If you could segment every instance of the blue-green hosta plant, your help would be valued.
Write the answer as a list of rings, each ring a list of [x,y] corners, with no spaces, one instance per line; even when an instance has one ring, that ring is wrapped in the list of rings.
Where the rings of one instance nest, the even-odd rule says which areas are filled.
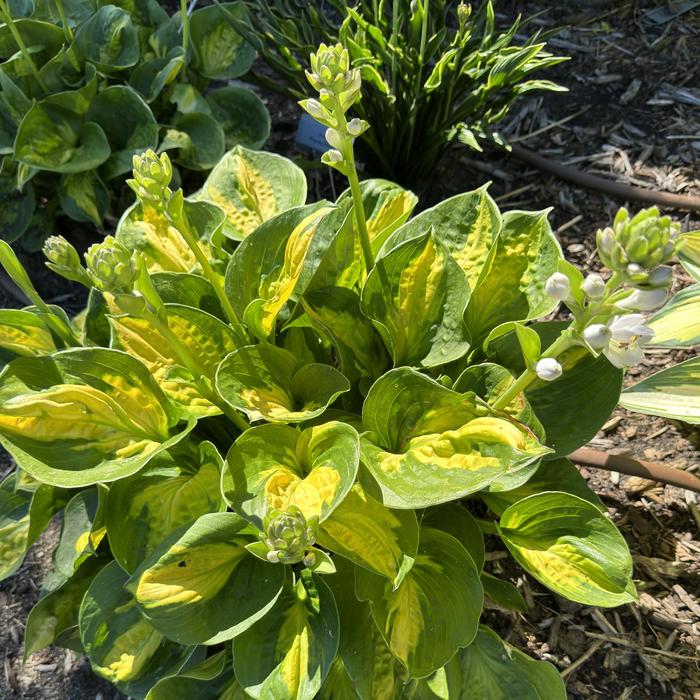
[[[675,254],[680,238],[671,222],[648,210],[628,221],[624,212],[601,238],[599,251],[611,274],[585,277],[565,261],[544,212],[500,212],[485,188],[459,195],[412,217],[416,196],[389,181],[358,181],[351,139],[372,125],[348,116],[362,88],[344,50],[323,46],[312,59],[311,83],[319,95],[303,104],[327,125],[330,149],[323,159],[346,176],[350,187],[334,202],[307,203],[305,175],[287,159],[238,147],[226,155],[194,198],[173,187],[170,159],[150,152],[136,158],[130,182],[138,201],[123,217],[115,234],[80,257],[64,238],[49,238],[45,250],[50,269],[91,289],[87,309],[75,320],[41,300],[7,244],[0,244],[2,265],[33,302],[27,309],[0,311],[0,341],[7,363],[0,377],[0,439],[18,466],[0,485],[0,574],[7,576],[18,570],[26,550],[59,511],[63,524],[50,573],[26,625],[25,654],[56,644],[88,654],[93,669],[131,697],[151,700],[259,698],[264,700],[566,698],[563,683],[555,667],[517,650],[481,621],[485,600],[505,610],[527,611],[517,587],[493,575],[485,561],[485,537],[506,548],[526,572],[556,594],[585,605],[616,606],[635,600],[632,561],[624,540],[566,455],[591,439],[618,403],[624,366],[638,361],[651,332],[635,309],[658,302],[671,279],[664,265]],[[543,321],[563,300],[573,314],[570,322]]]
[[[209,83],[240,77],[251,67],[255,52],[222,17],[240,14],[244,9],[237,3],[197,9],[188,15],[186,1],[172,18],[155,0],[108,2],[104,0],[0,0],[0,239],[12,242],[26,233],[24,244],[41,246],[57,213],[101,228],[106,214],[116,211],[125,173],[130,172],[132,156],[150,148],[169,151],[184,176],[187,171],[208,171],[236,144],[259,149],[269,132],[269,116],[260,98],[243,86],[224,85],[208,90]]]

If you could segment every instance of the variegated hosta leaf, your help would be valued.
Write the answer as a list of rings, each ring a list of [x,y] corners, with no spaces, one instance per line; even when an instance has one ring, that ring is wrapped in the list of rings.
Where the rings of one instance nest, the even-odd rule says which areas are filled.
[[[421,213],[399,228],[385,243],[379,255],[381,258],[402,243],[423,234],[432,227],[441,242],[446,245],[454,259],[465,274],[472,290],[475,286],[490,249],[497,238],[502,226],[501,216],[497,206],[484,186],[476,190],[454,196]]]
[[[558,262],[562,259],[560,245],[552,233],[547,217],[547,211],[533,212],[512,211],[503,215],[503,228],[490,250],[470,298],[465,318],[474,344],[478,345],[494,327],[508,321],[524,321],[544,316],[555,308],[559,302],[545,293],[545,282],[557,269]]]
[[[111,562],[94,578],[87,591],[80,608],[79,623],[81,641],[94,671],[108,680],[126,694],[143,697],[160,676],[176,673],[190,656],[192,649],[166,640],[141,614],[132,595],[123,588],[129,576],[115,562]]]
[[[679,420],[693,424],[700,424],[700,357],[694,357],[649,376],[623,391],[619,403],[627,410]]]
[[[177,428],[178,414],[166,398],[145,366],[124,352],[99,348],[83,348],[58,352],[50,356],[18,359],[10,363],[0,375],[0,440],[25,471],[43,482],[59,486],[76,487],[123,478],[136,472],[160,451],[176,444],[195,426],[193,420],[185,429]]]
[[[598,496],[592,491],[579,471],[570,460],[563,458],[551,460],[541,460],[533,476],[525,483],[511,490],[506,490],[498,492],[485,492],[479,495],[494,513],[500,515],[511,505],[529,496],[548,491],[566,492],[589,502],[602,512],[606,513],[606,508]]]
[[[265,339],[273,332],[277,316],[294,294],[302,293],[313,277],[342,225],[345,214],[341,209],[314,204],[286,211],[263,224],[242,243],[231,257],[226,273],[226,292],[238,314],[245,318],[247,324],[261,339]]]
[[[454,382],[453,389],[461,393],[472,392],[484,400],[488,402],[506,391],[515,380],[513,374],[507,369],[495,363],[487,362],[479,364],[468,366]],[[524,394],[520,394],[503,410],[516,420],[528,426],[543,443],[545,436],[544,429],[531,407]]]
[[[355,568],[350,562],[336,558],[337,573],[324,578],[331,588],[337,603],[340,621],[340,636],[339,655],[347,675],[351,679],[357,695],[362,700],[392,700],[403,697],[408,674],[398,660],[393,655],[373,619],[369,602],[358,600],[355,590]]]
[[[139,568],[129,580],[128,588],[133,591],[140,610],[153,625],[168,638],[183,644],[214,644],[230,639],[247,629],[270,610],[282,590],[285,574],[284,566],[265,563],[248,552],[244,547],[253,539],[242,532],[249,523],[233,513],[212,513],[203,516],[185,530],[181,529],[163,543]]]
[[[167,397],[180,407],[184,416],[202,417],[220,414],[221,410],[201,395],[192,376],[181,367],[181,360],[168,341],[148,321],[138,317],[126,315],[111,315],[109,319],[112,332],[112,345],[139,359],[149,370]],[[205,311],[178,304],[166,304],[167,323],[170,329],[187,348],[201,367],[205,370],[206,376],[213,377],[221,360],[244,343],[229,326]]]
[[[431,229],[423,235],[399,245],[376,262],[363,287],[361,301],[362,310],[375,324],[391,353],[395,366],[421,364],[426,367],[432,367],[460,359],[470,347],[462,316],[469,297],[469,287],[465,276],[435,232]]]
[[[339,372],[329,365],[317,363],[303,365],[289,352],[271,345],[248,345],[228,355],[221,363],[216,375],[216,386],[223,399],[232,406],[246,413],[251,421],[263,419],[272,422],[300,422],[321,414],[336,398],[350,389],[349,381]]]
[[[123,568],[130,573],[164,541],[176,529],[193,521],[205,514],[221,510],[222,500],[219,486],[223,461],[213,444],[203,441],[199,446],[199,454],[190,455],[181,450],[162,454],[155,458],[146,470],[126,479],[115,482],[111,487],[107,498],[106,519],[107,532],[112,553]]]
[[[306,178],[302,170],[291,161],[281,156],[266,152],[249,150],[239,145],[227,153],[212,170],[196,198],[218,205],[225,212],[226,218],[223,229],[225,235],[235,240],[242,240],[264,222],[287,210],[305,204],[307,189]]]
[[[178,674],[160,679],[151,689],[144,700],[247,700],[248,696],[234,678],[230,656],[226,651],[222,651],[206,659],[197,665],[182,671]]]
[[[446,503],[425,510],[421,519],[421,525],[446,532],[451,535],[461,543],[469,553],[480,573],[484,567],[485,555],[484,536],[476,520],[464,507],[457,503]]]
[[[650,344],[657,346],[676,348],[681,347],[690,347],[700,344],[700,284],[696,284],[680,291],[661,309],[654,314],[648,324],[656,334]]]
[[[219,301],[209,281],[196,274],[177,272],[161,272],[151,274],[151,280],[156,290],[164,303],[192,307],[198,309],[214,316],[220,320],[226,320]]]
[[[30,612],[27,621],[24,638],[24,660],[34,653],[50,646],[67,646],[75,637],[79,643],[78,623],[79,609],[86,591],[97,574],[106,563],[93,557],[81,564],[73,575],[66,580],[60,581],[49,591],[45,592]]]
[[[234,672],[239,682],[250,696],[264,700],[313,700],[329,671],[338,648],[339,636],[338,612],[332,592],[321,578],[305,570],[293,585],[289,580],[271,611],[233,641]]]
[[[370,602],[374,620],[392,652],[405,666],[413,677],[424,677],[444,665],[458,649],[470,644],[476,634],[483,603],[483,591],[476,566],[465,548],[452,535],[430,528],[423,528],[421,532],[420,544],[416,561],[395,592],[390,581],[362,569],[356,569],[356,590],[359,598]]]
[[[21,491],[15,492],[15,475],[9,475],[0,485],[0,581],[12,575],[21,565],[28,546],[28,537],[30,522],[30,505],[33,494]]]
[[[267,512],[274,509],[283,510],[292,505],[298,507],[306,518],[318,517],[323,522],[336,509],[353,485],[359,464],[359,436],[353,427],[341,422],[330,422],[300,431],[289,426],[268,424],[252,428],[244,432],[230,449],[227,459],[230,474],[223,479],[225,497],[235,510],[260,527]]]
[[[682,234],[680,238],[684,242],[679,252],[678,257],[682,265],[686,270],[696,281],[700,282],[700,230]]]
[[[30,489],[24,488],[19,477],[26,477],[24,472],[10,474],[0,484],[0,581],[14,574],[22,564],[26,552],[47,527],[55,514],[64,507],[68,499],[68,492],[45,484],[35,485]]]
[[[318,695],[318,700],[360,700],[360,696],[356,691],[353,683],[348,674],[340,657],[336,656],[330,670]]]
[[[495,414],[473,394],[459,394],[410,368],[399,368],[386,373],[372,387],[363,405],[363,424],[369,432],[362,440],[363,461],[380,486],[385,505],[398,508],[420,508],[453,500],[483,489],[498,478],[535,461],[548,452],[526,427],[512,420],[505,414]]]
[[[385,576],[397,586],[415,561],[419,536],[418,523],[414,512],[406,510],[391,510],[368,495],[358,482],[349,492],[328,519],[323,522],[319,532],[318,541],[323,547],[343,556],[375,573]]]
[[[462,393],[473,391],[479,397],[488,402],[504,392],[516,379],[509,370],[494,363],[484,363],[467,367],[457,379],[453,385],[453,389]],[[513,399],[509,405],[503,410],[516,420],[531,429],[541,443],[545,443],[545,433],[543,427],[523,393]],[[486,490],[491,491],[499,491],[513,489],[526,482],[532,475],[537,468],[537,462],[532,462],[519,469],[506,474],[490,483]]]
[[[564,684],[556,668],[548,662],[535,660],[499,638],[497,634],[482,624],[474,641],[467,647],[459,652],[445,668],[445,676],[448,693],[440,696],[446,700],[460,700],[467,697],[471,697],[488,700],[566,700],[567,696]]]
[[[198,265],[194,254],[178,231],[170,225],[164,215],[149,206],[136,203],[126,210],[117,226],[116,238],[130,250],[137,250],[143,253],[149,272],[169,271],[174,272],[190,272]],[[205,202],[196,202],[185,200],[184,205],[190,224],[200,240],[200,245],[206,254],[211,256],[209,241],[224,223],[224,214],[220,208]]]
[[[339,355],[343,374],[352,382],[358,381],[373,382],[388,368],[389,360],[385,346],[373,325],[360,311],[360,299],[354,291],[343,287],[329,287],[305,293],[301,300],[313,327],[320,333],[327,336],[335,347]]]
[[[624,539],[615,526],[595,505],[574,495],[562,492],[543,492],[520,500],[507,508],[501,517],[499,531],[508,549],[521,566],[544,585],[560,595],[581,604],[611,607],[634,601],[637,595],[632,580],[632,559]]]
[[[407,221],[419,201],[415,194],[390,181],[382,179],[368,179],[360,183],[360,188],[368,233],[373,251],[377,253],[391,234],[399,227]],[[352,219],[356,242],[355,258],[361,258],[362,254],[354,213]],[[352,194],[348,188],[338,199],[336,203],[352,202]]]
[[[106,533],[104,518],[105,489],[92,488],[80,491],[67,503],[63,515],[63,524],[60,541],[53,554],[54,569],[52,573],[55,577],[61,577],[66,580],[72,577],[84,561],[95,555],[98,547]]]
[[[49,354],[57,349],[50,331],[40,318],[30,311],[7,309],[1,309],[0,314],[0,348],[19,356],[32,356]]]

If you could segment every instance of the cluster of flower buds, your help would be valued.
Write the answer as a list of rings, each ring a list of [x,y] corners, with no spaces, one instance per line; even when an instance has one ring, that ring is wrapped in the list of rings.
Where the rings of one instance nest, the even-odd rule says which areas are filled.
[[[85,259],[88,273],[94,285],[100,290],[116,294],[131,292],[138,276],[138,266],[136,257],[121,243],[112,236],[107,236],[102,243],[92,245],[85,253]]]
[[[349,53],[339,44],[331,47],[321,44],[317,53],[311,55],[311,70],[306,72],[309,83],[319,92],[319,99],[302,100],[300,104],[315,120],[327,127],[326,140],[332,148],[321,157],[324,163],[347,175],[352,167],[352,140],[360,135],[370,127],[366,121],[357,118],[347,121],[345,114],[361,95],[361,76],[359,70],[351,67]]]
[[[92,284],[90,276],[82,265],[79,254],[72,244],[70,244],[63,236],[51,236],[44,242],[43,252],[47,260],[46,264],[48,268],[66,278],[80,283],[91,288]]]
[[[172,164],[166,152],[159,156],[150,149],[140,155],[133,155],[133,178],[127,180],[127,184],[131,187],[140,201],[160,210],[166,206],[172,194],[169,186],[172,179]]]
[[[612,226],[598,231],[596,235],[598,254],[604,265],[622,277],[623,281],[640,290],[666,289],[671,282],[672,272],[670,268],[665,266],[678,251],[680,226],[668,216],[660,216],[656,206],[641,211],[631,218],[627,210],[622,208],[618,211]]]
[[[263,524],[264,530],[260,535],[260,540],[268,549],[266,556],[269,561],[274,563],[293,564],[303,562],[308,566],[313,566],[315,557],[313,551],[309,551],[315,543],[319,523],[314,519],[307,520],[299,508],[295,506],[289,506],[285,511],[273,510],[266,516]]]

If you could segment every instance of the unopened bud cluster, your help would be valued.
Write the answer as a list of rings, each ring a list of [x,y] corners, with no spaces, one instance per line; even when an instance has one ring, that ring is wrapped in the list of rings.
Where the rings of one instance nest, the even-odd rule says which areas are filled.
[[[309,566],[313,565],[313,552],[308,551],[316,542],[317,524],[313,519],[308,521],[298,507],[290,506],[284,511],[274,510],[267,515],[264,521],[264,530],[260,535],[260,539],[268,549],[267,559],[274,563],[293,564],[303,562]]]
[[[618,211],[612,226],[598,231],[596,236],[598,253],[603,264],[611,270],[621,275],[624,281],[633,286],[642,289],[653,289],[666,288],[670,284],[672,273],[670,268],[663,266],[669,262],[677,251],[679,238],[680,226],[667,216],[660,216],[656,206],[643,210],[631,217],[624,207]]]
[[[352,165],[352,140],[360,135],[370,127],[366,121],[357,118],[347,121],[344,114],[359,99],[361,92],[361,80],[360,71],[351,67],[349,53],[339,44],[331,47],[321,44],[317,53],[311,55],[311,70],[306,72],[309,83],[319,92],[319,99],[302,100],[300,104],[315,120],[327,127],[326,140],[332,148],[321,157],[323,162],[346,175]]]
[[[133,160],[133,178],[126,181],[141,202],[147,203],[157,209],[163,208],[171,197],[171,191],[169,187],[172,177],[172,165],[166,152],[159,156],[151,148],[140,155],[134,155]]]
[[[127,248],[112,236],[107,236],[102,243],[92,245],[85,253],[85,259],[89,275],[96,287],[103,291],[114,293],[131,293],[138,274],[138,267],[136,258]]]
[[[46,264],[48,268],[66,278],[86,285],[91,287],[91,281],[88,274],[82,265],[80,257],[76,249],[63,236],[51,236],[44,242],[43,252],[47,260]]]

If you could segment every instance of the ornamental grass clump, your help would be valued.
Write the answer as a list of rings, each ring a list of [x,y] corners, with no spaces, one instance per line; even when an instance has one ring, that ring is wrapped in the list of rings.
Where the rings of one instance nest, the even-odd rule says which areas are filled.
[[[502,30],[497,29],[493,0],[484,0],[476,5],[438,0],[360,0],[350,3],[344,0],[245,0],[246,14],[227,13],[228,23],[243,35],[256,50],[269,69],[265,73],[253,66],[249,79],[296,100],[306,97],[308,56],[319,43],[340,44],[348,51],[348,62],[359,71],[363,80],[363,97],[353,105],[359,117],[373,126],[358,141],[359,154],[372,173],[409,186],[428,183],[444,155],[457,144],[479,151],[487,144],[505,145],[496,128],[521,96],[536,90],[560,91],[565,89],[539,75],[545,69],[567,60],[546,51],[547,36],[536,30],[523,40],[519,36],[528,29],[528,23],[518,18]]]
[[[169,156],[148,152],[135,158],[132,186],[138,200],[123,216],[115,233],[80,257],[65,239],[49,238],[45,249],[50,269],[90,288],[87,308],[75,319],[41,299],[7,244],[0,244],[0,262],[33,303],[24,310],[0,310],[0,346],[7,362],[0,376],[0,439],[18,465],[0,486],[0,575],[10,576],[54,515],[62,512],[63,526],[50,573],[26,624],[25,655],[55,644],[87,654],[94,671],[131,697],[157,700],[255,697],[267,700],[333,698],[566,698],[564,683],[552,664],[530,658],[480,622],[485,598],[504,609],[527,612],[518,588],[485,567],[485,537],[498,539],[526,573],[555,593],[580,604],[613,607],[636,600],[632,559],[622,536],[566,455],[592,438],[619,402],[624,367],[641,359],[644,345],[676,328],[687,334],[687,317],[674,296],[648,323],[629,300],[649,292],[649,280],[678,253],[691,271],[699,269],[697,234],[683,234],[654,211],[643,212],[641,232],[628,236],[623,225],[601,235],[601,249],[622,248],[609,272],[585,278],[565,260],[543,212],[500,212],[485,187],[450,198],[412,218],[416,196],[387,180],[358,180],[353,157],[353,130],[373,127],[348,117],[361,91],[360,76],[341,47],[319,47],[309,79],[319,93],[303,105],[324,119],[331,147],[323,160],[347,177],[350,188],[335,201],[308,203],[303,172],[283,157],[237,147],[225,155],[193,198],[172,184]],[[685,411],[692,400],[675,401],[689,375],[680,364],[658,392],[633,386],[623,394],[652,412]],[[571,312],[571,321],[543,321],[562,301]],[[639,234],[649,243],[643,260],[627,254]]]

